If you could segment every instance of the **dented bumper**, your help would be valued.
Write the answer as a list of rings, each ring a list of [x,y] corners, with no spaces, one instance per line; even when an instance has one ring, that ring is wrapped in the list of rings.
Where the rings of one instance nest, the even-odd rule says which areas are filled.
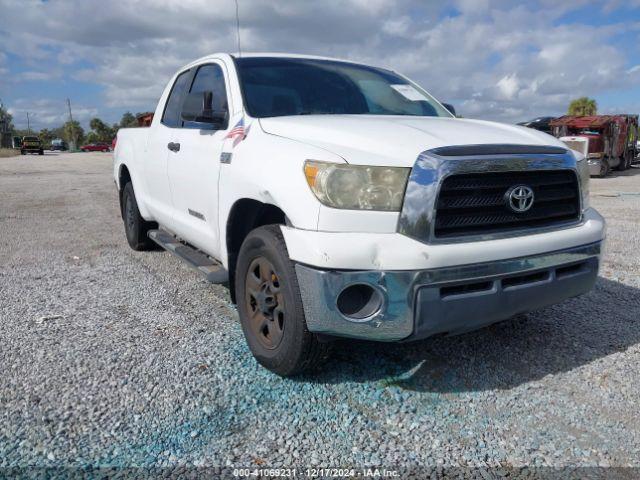
[[[455,334],[475,329],[588,292],[597,279],[602,241],[549,253],[452,267],[404,271],[383,270],[373,271],[352,271],[320,269],[298,264],[296,268],[308,327],[312,332],[345,337],[382,341],[415,340],[442,333]],[[346,312],[338,299],[348,286],[363,285],[373,290],[379,304],[364,316],[354,315],[353,309]]]

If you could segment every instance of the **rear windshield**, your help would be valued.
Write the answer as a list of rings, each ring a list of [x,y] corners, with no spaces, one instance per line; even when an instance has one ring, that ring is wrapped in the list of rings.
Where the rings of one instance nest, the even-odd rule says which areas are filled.
[[[352,63],[326,60],[292,58],[252,57],[235,59],[246,106],[250,115],[258,118],[294,115],[329,114],[352,114],[430,116],[452,117],[450,113],[446,110],[424,90],[391,71]]]
[[[25,141],[39,141],[39,137],[33,136],[26,136],[22,139]]]

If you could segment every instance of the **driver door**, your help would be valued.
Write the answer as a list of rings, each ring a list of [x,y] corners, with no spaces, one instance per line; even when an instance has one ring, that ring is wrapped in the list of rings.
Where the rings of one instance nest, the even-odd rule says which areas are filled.
[[[174,231],[181,237],[210,255],[219,259],[220,241],[218,227],[218,184],[220,169],[220,157],[228,124],[228,118],[221,126],[181,120],[182,126],[175,131],[174,149],[168,157],[168,174],[174,209]],[[228,112],[227,83],[222,64],[211,62],[197,67],[188,93],[210,91],[213,95],[213,111]]]

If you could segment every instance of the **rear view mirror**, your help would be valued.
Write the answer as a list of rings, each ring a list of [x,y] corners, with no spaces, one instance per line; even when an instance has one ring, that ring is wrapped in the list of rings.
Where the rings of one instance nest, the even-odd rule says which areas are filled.
[[[453,105],[446,103],[442,103],[442,104],[452,115],[456,116],[456,111]]]
[[[214,111],[212,107],[213,101],[213,95],[211,91],[206,91],[202,92],[191,92],[185,97],[181,113],[181,118],[186,121],[216,125],[222,125],[226,122],[227,115],[227,111]]]

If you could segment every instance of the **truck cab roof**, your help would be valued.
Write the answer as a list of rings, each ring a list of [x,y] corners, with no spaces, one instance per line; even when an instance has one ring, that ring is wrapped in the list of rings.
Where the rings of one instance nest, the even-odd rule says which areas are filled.
[[[191,62],[183,67],[184,68],[190,67],[211,59],[227,59],[231,60],[237,58],[292,58],[299,59],[320,60],[340,62],[349,63],[358,65],[377,66],[380,68],[389,68],[368,63],[360,62],[343,58],[331,57],[293,53],[273,52],[244,52],[240,53],[236,52],[232,53],[218,52],[201,57]]]

